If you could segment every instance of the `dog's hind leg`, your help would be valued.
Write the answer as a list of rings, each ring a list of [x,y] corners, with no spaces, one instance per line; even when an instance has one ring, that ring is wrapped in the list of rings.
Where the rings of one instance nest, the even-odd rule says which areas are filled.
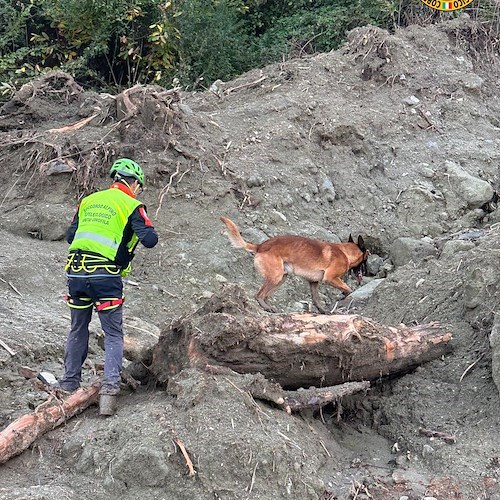
[[[263,309],[269,312],[277,312],[277,309],[269,304],[266,299],[283,283],[286,278],[287,274],[284,274],[278,282],[272,280],[266,279],[265,280],[262,286],[256,295],[256,299]]]
[[[321,306],[319,296],[319,282],[315,281],[310,281],[309,284],[313,303],[317,309],[321,314],[326,314],[329,312]]]
[[[260,272],[264,279],[264,283],[256,295],[256,299],[263,309],[269,312],[277,312],[276,308],[275,308],[268,303],[266,299],[283,283],[287,275],[284,271],[283,263],[280,258],[275,258],[268,254],[257,254],[254,261],[256,269]]]

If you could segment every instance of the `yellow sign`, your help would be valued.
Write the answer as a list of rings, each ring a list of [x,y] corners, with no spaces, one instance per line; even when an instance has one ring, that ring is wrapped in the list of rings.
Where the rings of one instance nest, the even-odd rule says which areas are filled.
[[[469,4],[473,2],[473,0],[456,0],[452,1],[432,0],[420,0],[425,4],[430,7],[436,10],[445,11],[452,11],[461,9],[465,7]]]

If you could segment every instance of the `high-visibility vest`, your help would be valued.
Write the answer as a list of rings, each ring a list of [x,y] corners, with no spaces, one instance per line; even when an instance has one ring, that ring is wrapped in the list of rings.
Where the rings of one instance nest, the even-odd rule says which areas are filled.
[[[94,252],[103,256],[112,261],[114,260],[123,237],[123,233],[129,218],[133,211],[142,204],[142,203],[118,189],[111,188],[106,190],[94,193],[84,198],[80,205],[78,213],[78,227],[73,240],[69,248],[69,252],[78,250]],[[131,254],[139,241],[134,232],[132,239],[126,243],[128,249]]]

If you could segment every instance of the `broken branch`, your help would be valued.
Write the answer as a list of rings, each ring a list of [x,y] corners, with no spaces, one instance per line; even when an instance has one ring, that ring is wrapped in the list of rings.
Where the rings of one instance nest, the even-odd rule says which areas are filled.
[[[22,416],[13,422],[6,428],[0,432],[0,464],[6,463],[9,459],[20,454],[41,436],[60,425],[75,415],[81,412],[97,401],[100,383],[96,383],[89,387],[80,389],[63,401],[57,400],[54,405],[48,408],[39,407],[37,412],[32,413]]]
[[[82,128],[89,123],[95,118],[99,115],[99,113],[95,113],[89,117],[83,119],[77,122],[70,125],[59,128],[51,129],[47,130],[47,133],[52,133],[50,134],[59,133],[64,133],[78,130],[78,129]]]
[[[192,461],[189,456],[183,443],[179,438],[174,438],[174,441],[181,451],[182,455],[183,455],[187,465],[189,472],[188,476],[195,476],[196,472],[193,465]]]
[[[456,437],[450,434],[442,432],[436,431],[431,430],[423,428],[419,428],[419,433],[422,435],[429,437],[435,437],[440,439],[444,441],[449,444],[453,444],[456,443]]]
[[[2,346],[11,356],[15,356],[16,354],[16,352],[8,346],[5,342],[0,339],[0,346]]]
[[[232,92],[245,88],[250,88],[257,85],[266,79],[267,79],[267,76],[262,76],[262,77],[255,81],[243,84],[235,87],[229,88],[223,92],[226,96]]]

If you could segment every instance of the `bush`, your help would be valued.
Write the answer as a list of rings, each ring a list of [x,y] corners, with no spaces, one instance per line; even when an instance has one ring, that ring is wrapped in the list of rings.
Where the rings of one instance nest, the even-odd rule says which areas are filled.
[[[335,49],[345,40],[346,32],[357,26],[371,24],[388,29],[411,23],[426,24],[455,16],[461,13],[440,13],[427,7],[419,0],[191,0],[45,0],[0,0],[0,99],[27,78],[49,69],[59,68],[70,73],[81,83],[100,89],[110,88],[115,91],[134,84],[156,82],[169,87],[175,77],[184,87],[208,86],[216,79],[228,80],[247,70],[288,57]],[[498,54],[499,41],[499,12],[494,0],[487,0],[468,10],[481,28],[481,36],[476,45]]]
[[[259,62],[256,57],[256,45],[250,33],[250,29],[245,17],[246,9],[243,2],[228,0],[209,2],[202,0],[183,0],[177,3],[180,13],[176,19],[176,26],[180,34],[177,73],[179,80],[185,85],[195,85],[204,81],[207,85],[217,79],[227,80],[253,67]]]

